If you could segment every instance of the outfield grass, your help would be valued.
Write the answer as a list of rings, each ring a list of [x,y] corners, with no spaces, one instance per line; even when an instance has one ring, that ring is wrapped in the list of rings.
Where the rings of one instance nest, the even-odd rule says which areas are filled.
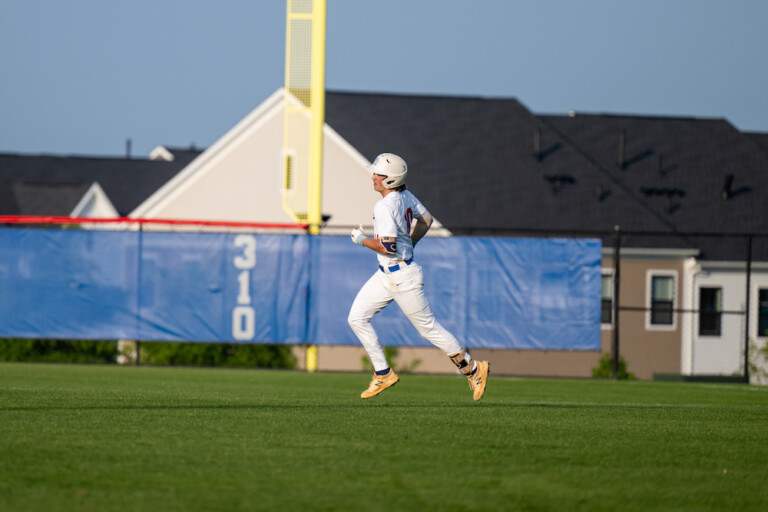
[[[768,511],[768,389],[741,385],[492,378],[484,400],[474,404],[465,378],[403,375],[398,386],[365,402],[358,395],[368,384],[368,374],[311,374],[277,371],[24,364],[0,364],[0,511],[30,511],[361,510],[372,511],[489,510]]]

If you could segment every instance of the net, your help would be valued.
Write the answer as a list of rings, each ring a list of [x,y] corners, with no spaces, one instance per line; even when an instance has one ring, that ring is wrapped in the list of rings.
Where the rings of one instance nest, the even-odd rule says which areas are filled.
[[[322,131],[324,119],[325,0],[288,0],[286,39],[285,88],[283,163],[283,208],[297,222],[310,224],[310,232],[316,234],[322,221],[321,206],[322,159]]]

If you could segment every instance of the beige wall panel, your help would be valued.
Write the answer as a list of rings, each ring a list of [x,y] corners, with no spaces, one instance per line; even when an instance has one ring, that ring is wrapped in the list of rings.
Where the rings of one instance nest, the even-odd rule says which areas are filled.
[[[657,373],[679,374],[681,370],[681,333],[682,319],[678,313],[674,330],[649,330],[646,326],[646,311],[620,311],[619,353],[626,360],[628,370],[640,379],[649,380]],[[652,270],[673,271],[677,272],[676,308],[680,308],[682,297],[682,287],[683,269],[681,261],[646,260],[627,260],[621,262],[620,289],[620,307],[630,307],[645,308],[649,306],[647,299],[647,286],[648,272]],[[613,330],[603,330],[603,350],[608,354],[611,350]],[[613,265],[611,261],[604,261],[603,266],[610,269]]]

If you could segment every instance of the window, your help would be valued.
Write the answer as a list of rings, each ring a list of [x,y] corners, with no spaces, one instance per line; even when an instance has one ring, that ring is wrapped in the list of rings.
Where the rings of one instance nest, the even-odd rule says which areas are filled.
[[[294,186],[294,179],[293,156],[286,154],[284,157],[284,190],[289,191],[293,190]]]
[[[768,336],[768,289],[760,289],[758,299],[758,336]]]
[[[651,304],[650,321],[651,325],[673,326],[674,322],[674,314],[673,316],[675,287],[674,277],[669,275],[654,275],[651,279]]]
[[[721,332],[722,300],[722,288],[702,287],[699,292],[699,336],[719,336]]]
[[[601,291],[601,324],[609,325],[613,324],[613,274],[602,274]]]

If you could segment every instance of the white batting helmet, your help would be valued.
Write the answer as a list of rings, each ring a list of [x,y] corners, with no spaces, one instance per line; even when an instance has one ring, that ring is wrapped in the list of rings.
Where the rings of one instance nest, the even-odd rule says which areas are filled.
[[[381,153],[368,168],[375,174],[386,176],[386,180],[381,181],[387,189],[393,189],[402,185],[405,181],[408,171],[406,162],[398,155],[391,153]]]

